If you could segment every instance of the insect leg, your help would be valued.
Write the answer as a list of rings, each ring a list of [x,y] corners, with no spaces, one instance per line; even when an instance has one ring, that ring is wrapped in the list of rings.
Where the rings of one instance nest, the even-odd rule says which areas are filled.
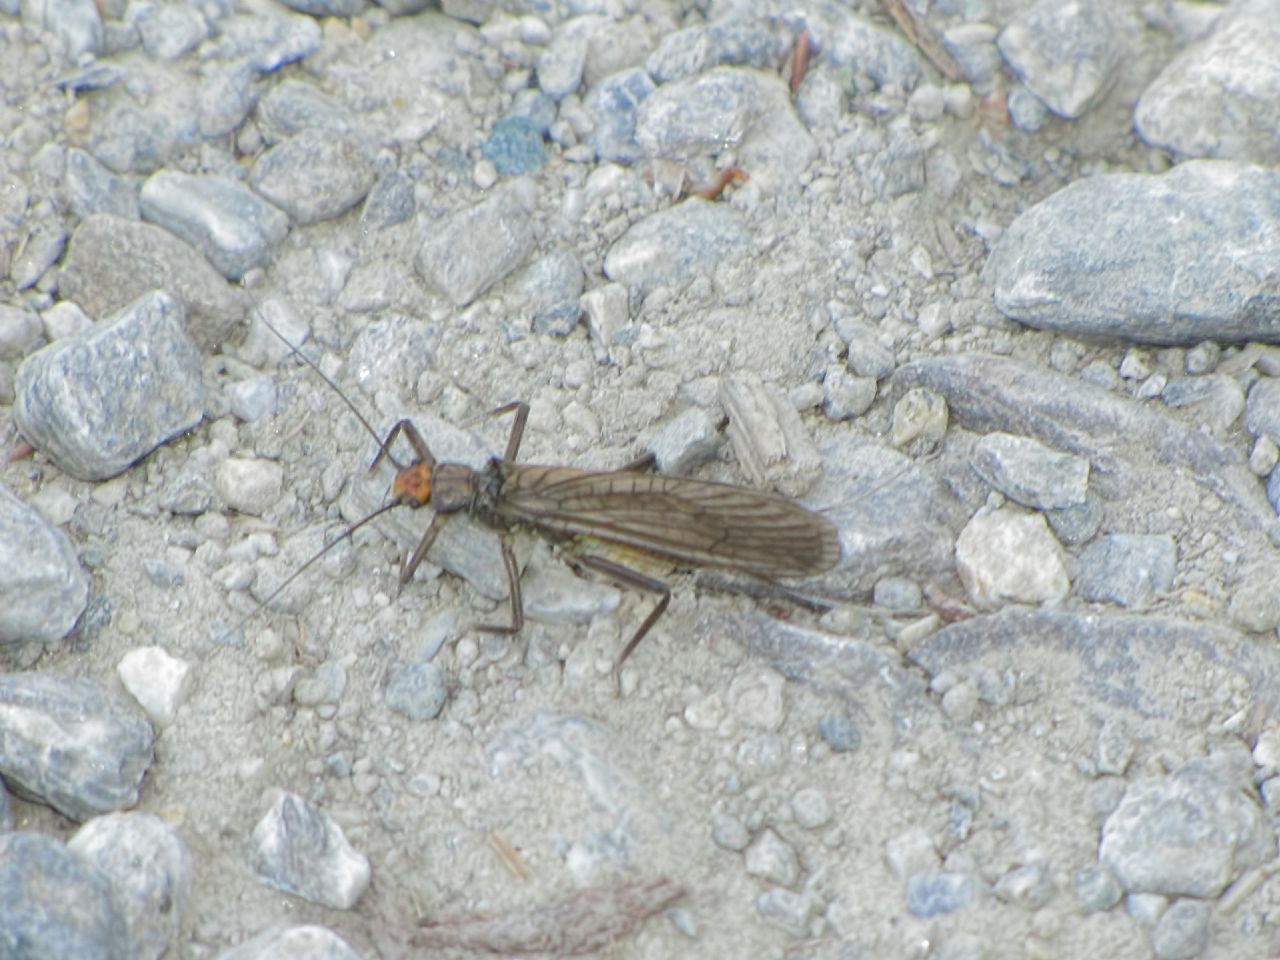
[[[504,566],[507,574],[511,604],[511,624],[478,625],[475,629],[487,633],[510,635],[519,634],[524,624],[523,603],[518,571],[514,554],[505,538],[501,542]]]
[[[522,401],[513,401],[497,408],[491,412],[490,416],[499,416],[513,411],[515,416],[504,457],[507,462],[515,462],[529,412],[529,405]]]
[[[655,454],[651,451],[645,453],[631,461],[618,468],[617,472],[635,472],[649,470],[655,466],[656,458]]]
[[[413,423],[407,418],[399,421],[393,426],[381,444],[378,453],[369,469],[371,474],[384,459],[391,456],[390,452],[391,448],[399,434],[403,432],[420,461],[432,467],[436,466],[436,462],[425,441]],[[400,466],[392,456],[392,460],[399,469]]]
[[[597,556],[578,556],[573,558],[575,563],[611,578],[624,585],[661,595],[658,602],[627,643],[615,661],[611,672],[616,690],[620,688],[620,670],[622,665],[667,609],[671,596],[670,587],[665,582],[641,573],[616,562]]]
[[[443,514],[435,513],[424,535],[411,556],[406,559],[402,565],[399,577],[399,583],[401,587],[411,579],[435,540],[443,523],[447,517]]]

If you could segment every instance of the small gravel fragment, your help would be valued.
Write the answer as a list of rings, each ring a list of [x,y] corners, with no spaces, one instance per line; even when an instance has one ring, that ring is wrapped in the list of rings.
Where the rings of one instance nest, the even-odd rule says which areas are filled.
[[[427,283],[440,290],[457,306],[465,306],[493,285],[521,266],[532,251],[535,239],[531,217],[537,190],[532,181],[521,179],[513,182],[473,206],[450,215],[426,227],[426,237],[418,251],[415,262],[417,272]]]
[[[1151,945],[1157,960],[1192,960],[1203,955],[1209,946],[1213,922],[1213,907],[1202,900],[1181,899],[1165,910],[1151,932]]]
[[[803,938],[811,935],[810,922],[812,917],[818,912],[819,906],[813,895],[806,892],[799,893],[780,887],[775,887],[759,895],[757,899],[757,910],[762,919],[781,928],[794,937]]]
[[[111,881],[113,893],[122,910],[131,946],[126,956],[140,960],[157,960],[177,942],[190,896],[192,883],[192,864],[186,845],[177,831],[163,820],[151,814],[131,812],[98,816],[83,825],[68,843],[68,847],[94,866]]]
[[[1171,589],[1176,571],[1177,548],[1172,537],[1168,535],[1113,534],[1100,537],[1086,547],[1077,558],[1073,581],[1077,593],[1086,600],[1114,602],[1126,607],[1143,609]]]
[[[906,907],[912,916],[924,919],[954,912],[968,905],[975,899],[977,892],[977,883],[973,877],[967,874],[934,870],[914,874],[906,880]]]
[[[80,565],[75,549],[62,531],[48,523],[38,510],[24,503],[0,483],[0,595],[6,599],[0,606],[0,646],[28,642],[45,643],[60,639],[73,628],[88,603],[89,582]]]
[[[294,223],[304,225],[335,218],[358,204],[372,187],[375,177],[372,161],[360,141],[342,134],[308,128],[262,154],[257,160],[250,175],[250,186],[273,204],[286,212]]]
[[[526,117],[505,117],[496,122],[481,147],[482,156],[491,161],[498,173],[504,176],[520,176],[537,172],[548,161],[541,132],[535,123]]]
[[[636,141],[635,134],[638,111],[642,103],[656,88],[652,78],[643,68],[632,68],[607,77],[592,89],[584,104],[594,121],[590,136],[590,142],[600,160],[633,163],[643,158],[644,152]]]
[[[610,248],[604,259],[604,273],[610,279],[625,284],[634,295],[642,297],[658,286],[687,283],[692,276],[709,272],[719,263],[734,256],[749,245],[750,235],[743,213],[728,205],[690,198],[676,205],[664,208],[637,221]]]
[[[117,667],[117,673],[123,686],[145,711],[153,724],[158,727],[166,727],[173,722],[178,708],[188,696],[193,679],[190,664],[182,659],[171,656],[162,646],[135,647],[122,657]]]
[[[916,388],[906,392],[894,405],[891,438],[895,447],[902,447],[917,441],[931,448],[941,441],[946,432],[949,416],[946,400],[934,391],[923,388]]]
[[[861,745],[862,737],[860,729],[850,718],[842,714],[830,714],[823,717],[819,723],[819,732],[821,737],[834,751],[843,753],[858,749]]]
[[[750,842],[750,835],[746,827],[739,818],[724,814],[718,813],[712,815],[712,837],[715,843],[724,849],[736,852],[744,851]]]
[[[316,925],[298,925],[290,926],[279,924],[270,927],[234,948],[218,955],[217,960],[317,960],[360,960],[361,955],[336,934],[324,927]]]
[[[1102,864],[1092,864],[1076,871],[1073,875],[1073,885],[1076,895],[1087,914],[1109,910],[1119,903],[1125,893],[1110,871]]]
[[[441,712],[448,697],[448,677],[440,667],[432,663],[404,664],[393,671],[387,685],[384,698],[389,708],[411,719],[422,721],[435,719]]]
[[[980,476],[1000,492],[1024,506],[1044,510],[1065,508],[1085,501],[1090,466],[1087,460],[1052,449],[1030,438],[995,432],[982,437],[974,446],[971,456],[971,463]]]
[[[154,733],[148,721],[89,681],[42,671],[0,675],[0,774],[16,793],[52,807],[75,821],[83,821],[98,814],[124,809],[137,804],[139,787],[153,759]]]
[[[719,442],[719,436],[711,417],[705,410],[691,406],[660,426],[649,440],[647,448],[654,455],[656,468],[661,474],[687,475],[714,455]]]
[[[36,346],[42,335],[41,319],[33,310],[17,305],[0,304],[0,359],[19,359]]]
[[[771,829],[764,829],[744,852],[744,865],[747,873],[782,887],[794,887],[800,878],[800,863],[793,848]]]
[[[1049,903],[1056,891],[1048,865],[1041,860],[1014,869],[998,879],[993,887],[993,894],[1001,901],[1032,911],[1040,909]]]
[[[1078,118],[1095,104],[1110,86],[1113,74],[1120,66],[1126,52],[1121,33],[1112,21],[1109,5],[1101,0],[1081,0],[1064,4],[1057,0],[1041,0],[1013,18],[999,35],[998,44],[1002,56],[1027,87],[1054,113],[1067,119]]]
[[[831,813],[830,805],[824,793],[816,788],[805,788],[797,792],[791,799],[791,807],[797,823],[805,829],[816,829],[825,825],[830,821]]]
[[[219,494],[230,508],[250,515],[261,516],[279,499],[283,487],[284,473],[282,466],[275,461],[232,457],[224,461],[219,468],[215,486]]]
[[[321,905],[344,910],[353,907],[368,886],[370,875],[369,860],[350,846],[339,826],[321,810],[295,794],[282,793],[253,831],[252,866],[259,879],[271,887]]]
[[[18,958],[75,958],[79,960],[122,960],[136,956],[131,950],[127,923],[109,879],[54,837],[19,830],[0,834],[0,926],[7,956]]]
[[[1071,588],[1062,551],[1042,515],[1027,513],[1010,508],[1004,508],[988,513],[978,513],[962,530],[956,542],[956,567],[971,602],[982,609],[993,610],[1007,603],[1039,603],[1065,598]]]

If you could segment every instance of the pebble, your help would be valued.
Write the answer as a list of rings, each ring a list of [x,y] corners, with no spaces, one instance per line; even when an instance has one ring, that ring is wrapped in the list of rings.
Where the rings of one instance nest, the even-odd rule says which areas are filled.
[[[277,502],[283,489],[284,473],[282,466],[277,462],[263,459],[230,457],[219,466],[215,482],[216,490],[228,507],[239,512],[260,517]]]
[[[0,304],[0,359],[15,360],[25,355],[39,343],[42,333],[40,316],[26,307],[16,305]]]
[[[159,227],[108,214],[95,214],[82,221],[74,232],[60,275],[60,294],[76,303],[92,316],[100,317],[120,311],[156,290],[164,290],[185,307],[190,335],[204,348],[220,345],[245,315],[247,302],[242,293],[228,286],[223,278],[196,249]]]
[[[231,413],[241,421],[250,423],[274,416],[278,409],[278,393],[275,381],[268,376],[263,375],[251,377],[231,384],[226,389],[228,408]]]
[[[88,604],[89,580],[81,568],[75,549],[65,534],[47,521],[37,509],[22,502],[4,485],[0,483],[0,595],[6,598],[0,608],[0,647],[25,643],[47,643],[61,639],[71,631]]]
[[[825,743],[838,753],[843,753],[858,749],[862,742],[862,736],[859,728],[848,716],[841,714],[828,714],[819,721],[819,734]]]
[[[633,163],[643,158],[644,152],[636,140],[636,124],[640,106],[656,89],[653,79],[643,68],[634,67],[607,77],[594,87],[586,99],[584,104],[592,119],[589,142],[599,160],[623,163]]]
[[[1182,899],[1173,904],[1162,914],[1151,932],[1151,946],[1157,960],[1192,960],[1203,955],[1209,946],[1212,932],[1213,908],[1202,900]]]
[[[1232,5],[1229,13],[1221,17],[1206,40],[1190,45],[1170,62],[1140,95],[1133,113],[1133,128],[1146,143],[1184,157],[1211,157],[1254,162],[1270,166],[1280,162],[1280,146],[1264,132],[1270,116],[1269,103],[1278,82],[1280,67],[1267,55],[1280,41],[1280,30],[1272,0],[1249,0]]]
[[[513,116],[503,118],[495,123],[481,147],[481,155],[493,163],[497,173],[503,176],[520,176],[534,173],[543,167],[549,158],[543,143],[542,132],[535,122],[525,117]]]
[[[956,541],[956,569],[971,602],[980,609],[993,610],[1010,603],[1036,604],[1064,599],[1071,589],[1062,550],[1042,516],[1008,508],[975,515],[961,532]]]
[[[976,472],[995,489],[1016,502],[1033,509],[1048,510],[1060,509],[1084,503],[1086,495],[1090,466],[1088,460],[1052,449],[1033,439],[994,431],[979,439],[974,446],[970,460]]]
[[[878,606],[897,611],[915,611],[922,609],[923,599],[921,587],[916,581],[905,577],[889,576],[876,581],[873,592],[873,602]]]
[[[1205,160],[1185,162],[1160,175],[1129,173],[1106,174],[1075,181],[1019,215],[998,240],[984,271],[993,284],[996,307],[1006,316],[1032,327],[1078,336],[1105,337],[1167,345],[1273,338],[1266,313],[1247,306],[1264,294],[1261,279],[1280,250],[1280,172],[1228,161]],[[1195,272],[1181,269],[1185,263],[1197,263]]]
[[[892,88],[904,91],[912,91],[925,73],[915,49],[898,33],[840,7],[824,5],[807,10],[805,25],[811,36],[812,43],[834,67],[852,71],[856,78],[865,78],[876,88]]]
[[[949,413],[945,399],[934,391],[926,389],[914,389],[906,392],[894,403],[891,433],[892,443],[899,448],[915,443],[931,448],[940,442],[945,435],[949,419]]]
[[[1170,379],[1162,388],[1160,396],[1167,406],[1177,409],[1186,409],[1214,430],[1226,430],[1234,424],[1246,406],[1246,397],[1239,383],[1232,377],[1224,375],[1206,375],[1202,376]]]
[[[1031,911],[1039,910],[1050,902],[1056,891],[1048,864],[1042,861],[1038,861],[1015,868],[1002,876],[994,884],[992,890],[997,900]]]
[[[609,249],[604,260],[604,276],[627,286],[632,296],[642,298],[659,286],[687,283],[691,276],[710,271],[749,246],[750,233],[742,213],[728,205],[692,198],[646,216],[632,225]]]
[[[144,6],[135,23],[146,51],[156,58],[175,61],[195,49],[209,34],[209,27],[202,14],[194,6],[166,5]]]
[[[347,683],[347,673],[343,663],[329,659],[317,666],[314,672],[297,680],[293,688],[293,699],[300,705],[306,707],[317,707],[328,704],[335,704],[341,699]]]
[[[881,342],[881,334],[877,329],[853,316],[850,312],[842,310],[835,315],[833,324],[835,331],[847,348],[846,361],[849,371],[857,377],[869,378],[879,381],[891,375],[895,367],[895,358],[892,350]]]
[[[200,353],[186,333],[183,306],[162,292],[147,294],[90,336],[56,342],[30,356],[18,370],[15,421],[26,438],[68,473],[80,479],[101,480],[117,474],[167,440],[194,427],[203,417],[204,399]]]
[[[200,250],[227,279],[239,280],[252,268],[266,265],[288,232],[290,222],[285,214],[241,183],[218,176],[192,175],[165,169],[152,174],[143,184],[139,196],[140,209],[144,217]]]
[[[974,878],[969,874],[932,870],[908,876],[906,883],[906,908],[912,916],[923,919],[948,914],[967,907],[976,898],[978,887]]]
[[[757,911],[762,919],[781,928],[795,938],[808,938],[811,934],[811,919],[819,910],[820,905],[811,893],[799,893],[780,887],[775,887],[760,894],[757,899]]]
[[[610,359],[615,340],[626,328],[630,320],[629,298],[626,287],[619,283],[608,283],[588,291],[581,296],[579,303],[581,313],[592,341],[597,362],[604,363]]]
[[[1165,896],[1216,897],[1245,870],[1274,855],[1275,832],[1251,797],[1252,789],[1218,763],[1204,760],[1192,762],[1172,775],[1131,780],[1118,808],[1107,818],[1103,828],[1098,860],[1112,872],[1126,893],[1153,893]]]
[[[830,822],[831,816],[830,804],[825,794],[816,788],[805,788],[796,792],[791,799],[791,807],[797,823],[803,828],[811,830],[821,828]]]
[[[189,695],[194,678],[191,672],[191,664],[184,660],[170,655],[162,646],[135,647],[122,657],[117,667],[117,673],[125,689],[141,706],[155,727],[164,728],[173,723],[178,709]]]
[[[8,731],[0,746],[0,773],[12,789],[36,801],[50,806],[74,821],[84,821],[98,814],[126,809],[137,804],[139,786],[153,760],[154,731],[143,717],[89,681],[46,672],[25,672],[0,675],[0,727]]]
[[[373,162],[362,144],[353,137],[333,132],[308,128],[260,154],[250,174],[250,186],[287,215],[294,224],[305,225],[335,218],[360,203],[371,189],[376,178]]]
[[[1246,430],[1251,436],[1258,437],[1266,436],[1275,441],[1280,441],[1280,379],[1266,377],[1258,380],[1250,389],[1246,398],[1244,425]]]
[[[522,585],[525,612],[530,618],[549,623],[587,624],[599,617],[610,615],[616,611],[621,601],[621,592],[608,583],[576,576],[564,566],[547,557],[547,562],[526,573]]]
[[[1076,592],[1086,600],[1112,602],[1127,607],[1140,609],[1149,606],[1172,588],[1177,565],[1177,546],[1170,535],[1110,534],[1099,538],[1084,548],[1076,559],[1073,581]]]
[[[138,960],[157,960],[178,943],[192,888],[192,864],[187,848],[179,833],[161,818],[149,813],[129,812],[96,817],[84,824],[68,842],[68,847],[98,870],[110,881],[115,899],[121,909],[128,935],[129,948],[125,955]]]
[[[700,75],[717,65],[745,66],[763,70],[781,62],[785,56],[789,40],[786,34],[762,19],[735,17],[689,27],[666,34],[645,60],[645,69],[659,85]]]
[[[367,196],[361,213],[360,224],[364,231],[380,231],[409,220],[417,213],[413,179],[399,170],[393,170],[380,177],[375,183]]]
[[[362,956],[339,936],[326,928],[318,925],[288,925],[281,923],[271,926],[232,949],[218,954],[217,960],[306,960],[358,960]]]
[[[771,828],[766,828],[747,847],[743,855],[746,873],[781,887],[794,887],[800,879],[800,863],[794,849]]]
[[[251,864],[256,876],[268,886],[320,905],[342,910],[352,908],[367,889],[370,879],[370,866],[367,857],[352,848],[337,823],[316,806],[293,794],[282,792],[253,830]]]
[[[583,292],[584,278],[581,261],[567,250],[556,249],[535,260],[521,272],[518,281],[519,290],[528,300],[534,330],[565,337],[577,324],[582,314],[579,299]]]
[[[111,960],[142,955],[133,953],[126,918],[108,877],[56,838],[32,832],[19,831],[0,833],[0,925],[15,957],[74,957],[89,960]]]
[[[745,850],[750,842],[750,834],[746,827],[739,818],[721,813],[717,813],[712,815],[712,839],[719,846],[726,850],[737,852]]]
[[[870,409],[876,398],[877,392],[877,384],[874,378],[852,376],[838,369],[829,369],[823,379],[823,409],[827,416],[834,420],[849,420],[862,416]]]
[[[654,455],[656,468],[659,473],[675,475],[690,475],[699,466],[713,457],[719,445],[719,435],[714,422],[706,410],[698,407],[689,407],[661,425],[653,434],[646,445],[647,450]]]
[[[1250,450],[1248,463],[1251,471],[1262,478],[1268,476],[1280,462],[1280,447],[1266,434],[1258,436]]]
[[[1096,104],[1109,89],[1115,72],[1127,54],[1122,33],[1114,22],[1109,5],[1101,0],[1086,0],[1065,4],[1052,0],[1041,0],[1013,17],[999,34],[997,45],[1005,61],[1019,78],[1049,110],[1066,119],[1076,119]]]
[[[448,699],[448,676],[438,665],[431,663],[414,663],[400,666],[393,671],[386,687],[384,698],[389,708],[411,719],[423,721],[435,719],[439,715]]]
[[[415,259],[416,270],[423,280],[443,293],[458,307],[464,306],[524,264],[534,247],[534,234],[531,218],[537,197],[537,189],[531,181],[522,179],[514,181],[473,206],[456,212],[431,225]]]
[[[1110,871],[1104,865],[1094,863],[1076,870],[1073,876],[1073,889],[1087,915],[1108,910],[1120,902],[1125,893]]]

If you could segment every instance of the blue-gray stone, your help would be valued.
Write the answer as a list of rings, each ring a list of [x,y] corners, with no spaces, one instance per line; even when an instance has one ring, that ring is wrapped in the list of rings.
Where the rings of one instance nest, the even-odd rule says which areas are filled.
[[[17,960],[38,960],[42,958],[75,958],[79,960],[133,960],[124,916],[118,906],[109,880],[57,839],[41,834],[22,831],[0,834],[0,956]]]
[[[546,163],[547,157],[541,133],[533,121],[524,117],[507,117],[497,121],[482,145],[482,156],[491,161],[499,174],[506,176],[517,176],[537,171]]]
[[[1085,548],[1077,559],[1073,582],[1076,592],[1086,600],[1114,602],[1126,607],[1142,608],[1148,606],[1172,587],[1177,561],[1177,547],[1170,535],[1111,534],[1099,538]]]
[[[604,260],[604,273],[610,279],[626,284],[633,294],[644,295],[658,286],[679,282],[686,283],[695,274],[708,270],[746,248],[751,236],[743,214],[732,207],[695,198],[691,198],[671,207],[662,209],[636,222],[610,248]]]
[[[178,302],[158,291],[146,295],[90,335],[58,341],[31,355],[19,369],[14,419],[24,436],[68,473],[83,480],[101,480],[117,475],[165,441],[194,427],[203,417],[205,397],[200,353],[186,332],[184,311]]]
[[[45,643],[60,639],[72,629],[85,608],[88,598],[89,583],[71,543],[63,532],[52,525],[34,508],[22,502],[4,486],[0,484],[0,596],[6,599],[0,606],[0,646],[28,642]]]
[[[135,220],[140,216],[137,188],[127,179],[113,173],[87,152],[73,148],[67,151],[66,184],[71,212],[81,221],[95,213],[104,213]]]
[[[309,128],[267,151],[258,158],[251,173],[250,182],[254,189],[283,210],[298,224],[309,224],[339,216],[361,201],[372,186],[376,176],[372,159],[362,143],[351,137],[333,132]]]
[[[141,712],[108,694],[88,680],[44,672],[27,672],[0,675],[0,776],[17,795],[52,807],[71,819],[82,822],[96,815],[129,808],[137,804],[139,787],[153,759],[154,730]]]
[[[716,66],[731,65],[768,69],[781,62],[791,41],[785,31],[773,28],[764,20],[735,20],[696,25],[663,36],[644,64],[656,83],[663,84],[698,75]]]
[[[967,874],[935,871],[912,874],[906,882],[906,906],[911,915],[923,919],[954,912],[968,905],[976,895],[977,883],[973,877]]]
[[[644,157],[644,151],[636,141],[636,125],[640,105],[656,88],[652,79],[644,69],[634,68],[607,77],[594,88],[584,103],[595,123],[589,140],[600,160],[632,163]]]
[[[163,227],[203,252],[208,260],[229,280],[240,280],[250,269],[266,265],[275,249],[288,233],[289,224],[287,215],[240,182],[216,176],[193,175],[162,169],[144,183],[140,193],[141,212],[146,219]]]
[[[380,230],[411,219],[417,210],[413,179],[404,172],[393,170],[383,176],[376,182],[366,198],[360,219],[361,227],[367,230]]]
[[[401,666],[392,673],[384,695],[388,707],[394,711],[415,720],[431,720],[438,716],[448,698],[448,677],[440,667],[432,663],[415,663]]]

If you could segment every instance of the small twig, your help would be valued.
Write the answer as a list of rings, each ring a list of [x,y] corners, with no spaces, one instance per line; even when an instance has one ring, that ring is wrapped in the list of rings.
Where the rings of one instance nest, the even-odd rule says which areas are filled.
[[[947,79],[953,82],[960,82],[963,78],[963,71],[953,57],[948,53],[935,32],[926,22],[918,18],[905,4],[902,0],[883,0],[883,7],[909,41],[914,44]]]
[[[789,85],[792,96],[796,95],[806,75],[811,51],[811,38],[808,31],[802,29],[797,35],[795,41],[791,58]]]
[[[691,190],[690,195],[700,197],[707,200],[718,200],[725,189],[729,184],[740,185],[748,180],[749,176],[745,170],[735,165],[722,169],[710,184],[702,188]]]

